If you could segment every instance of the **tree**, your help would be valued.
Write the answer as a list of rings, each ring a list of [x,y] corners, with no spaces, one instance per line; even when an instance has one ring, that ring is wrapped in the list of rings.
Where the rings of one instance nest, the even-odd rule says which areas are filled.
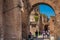
[[[38,16],[34,16],[36,23],[38,20]]]

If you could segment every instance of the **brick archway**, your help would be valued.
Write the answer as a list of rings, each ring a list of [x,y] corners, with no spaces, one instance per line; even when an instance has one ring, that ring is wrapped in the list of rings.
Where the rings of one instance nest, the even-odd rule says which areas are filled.
[[[25,18],[25,20],[23,20],[26,24],[28,24],[28,22],[29,18],[28,18],[30,14],[30,13],[32,10],[35,4],[44,3],[48,4],[49,5],[54,9],[56,16],[55,20],[56,18],[56,24],[57,22],[56,26],[58,26],[54,28],[56,29],[55,32],[59,37],[60,33],[56,33],[59,32],[60,32],[60,31],[58,31],[59,26],[60,22],[59,24],[60,20],[59,22],[60,18],[60,1],[58,0],[28,0],[28,3],[26,0],[22,1],[24,2],[24,11],[23,15],[24,15],[23,19]],[[28,27],[26,26],[27,31],[28,29]],[[30,6],[29,7],[29,5],[30,5]],[[27,7],[28,7],[28,8],[27,9]],[[29,12],[29,10],[30,10],[30,11]],[[27,34],[28,34],[28,33],[27,32]]]
[[[32,11],[33,11],[35,7],[40,6],[38,5],[43,4],[49,6],[51,9],[52,7],[53,12],[54,10],[55,16],[55,21],[56,19],[56,11],[54,6],[55,5],[51,6],[52,4],[42,2],[38,2],[40,3],[37,3],[33,5],[32,6],[29,12],[29,17]]]
[[[42,3],[48,5],[49,6],[54,10],[55,14],[55,25],[58,26],[53,28],[57,30],[55,30],[55,35],[54,33],[55,37],[60,35],[58,34],[60,33],[56,33],[58,32],[58,28],[59,26],[57,25],[60,25],[56,23],[59,21],[56,20],[60,20],[59,17],[58,18],[60,11],[59,13],[60,8],[59,10],[59,5],[56,5],[60,3],[57,1],[55,1],[51,0],[53,1],[48,0],[47,2],[47,0],[43,1],[44,0],[38,0],[40,1],[37,0],[33,1],[35,0],[30,0],[30,2],[31,8],[29,12],[29,17],[32,10],[33,10],[35,6],[37,6]],[[57,7],[58,7],[58,8],[57,9]],[[55,40],[56,40],[56,39],[55,38]]]

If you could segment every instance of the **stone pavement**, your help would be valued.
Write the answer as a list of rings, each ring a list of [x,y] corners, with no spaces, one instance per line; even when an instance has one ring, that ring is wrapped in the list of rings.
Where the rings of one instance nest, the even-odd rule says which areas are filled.
[[[34,38],[34,40],[50,40],[48,39],[38,38]]]
[[[43,38],[43,35],[41,35],[36,38],[33,39],[35,40],[49,40],[49,38]],[[45,37],[46,37],[46,36],[45,35]]]
[[[43,39],[43,35],[41,35],[36,38],[33,39],[36,40],[54,40],[54,36],[52,36],[50,35],[47,39],[47,37],[46,35]]]
[[[43,39],[43,35],[39,35],[41,36],[35,37],[34,36],[33,40],[54,40],[54,36],[48,36],[50,37],[45,36]]]

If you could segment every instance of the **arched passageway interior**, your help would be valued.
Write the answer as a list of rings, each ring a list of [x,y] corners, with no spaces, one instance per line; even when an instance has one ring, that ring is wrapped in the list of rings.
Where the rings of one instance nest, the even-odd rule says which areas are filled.
[[[30,13],[29,20],[30,26],[29,24],[30,29],[30,33],[31,31],[32,35],[37,36],[35,35],[37,30],[38,33],[38,36],[44,34],[44,31],[46,35],[51,35],[54,36],[54,28],[55,24],[54,26],[55,20],[55,13],[54,9],[48,4],[42,3],[38,4],[40,3],[37,4],[32,6],[33,7],[31,12]],[[49,33],[50,34],[48,34],[48,33]]]

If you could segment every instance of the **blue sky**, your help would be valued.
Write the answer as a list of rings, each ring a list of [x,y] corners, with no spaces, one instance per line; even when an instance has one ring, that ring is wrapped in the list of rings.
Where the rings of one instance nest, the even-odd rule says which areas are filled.
[[[50,18],[50,16],[55,16],[55,12],[54,11],[50,6],[42,4],[43,5],[39,5],[39,9],[40,13],[44,14],[49,17],[47,18]]]

